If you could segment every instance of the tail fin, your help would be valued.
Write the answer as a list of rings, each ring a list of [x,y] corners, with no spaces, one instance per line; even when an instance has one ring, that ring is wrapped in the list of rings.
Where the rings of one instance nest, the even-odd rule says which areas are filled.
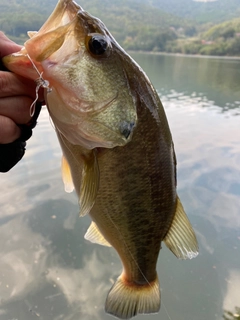
[[[121,319],[129,319],[134,316],[138,314],[151,313],[157,313],[160,308],[160,297],[159,282],[157,277],[155,281],[150,284],[140,286],[138,285],[130,284],[123,280],[122,276],[120,276],[109,292],[106,300],[105,309],[106,312],[115,316]]]

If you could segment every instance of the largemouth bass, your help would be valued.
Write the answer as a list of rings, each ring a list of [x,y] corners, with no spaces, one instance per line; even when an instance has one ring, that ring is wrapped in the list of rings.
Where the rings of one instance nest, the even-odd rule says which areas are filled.
[[[63,178],[67,191],[71,191],[74,187],[79,197],[80,215],[90,214],[92,222],[84,238],[96,243],[114,247],[122,261],[123,271],[110,290],[107,297],[105,307],[106,312],[123,319],[129,319],[137,314],[158,312],[160,307],[160,295],[159,284],[156,267],[162,241],[179,258],[186,259],[195,257],[198,253],[197,240],[176,191],[176,161],[172,139],[166,116],[158,95],[145,73],[119,45],[102,22],[89,14],[71,0],[60,0],[52,14],[39,31],[29,33],[30,38],[20,52],[3,58],[8,69],[18,74],[37,80],[37,84],[46,88],[46,101],[63,153],[62,170]]]

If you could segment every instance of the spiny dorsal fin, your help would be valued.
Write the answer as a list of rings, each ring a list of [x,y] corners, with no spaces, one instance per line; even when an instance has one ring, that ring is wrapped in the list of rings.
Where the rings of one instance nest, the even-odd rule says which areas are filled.
[[[178,258],[185,259],[192,259],[198,255],[198,245],[195,233],[188,219],[181,203],[180,199],[177,196],[177,203],[175,215],[170,229],[164,239],[166,245]]]
[[[74,189],[74,187],[71,174],[70,168],[68,163],[65,157],[63,155],[62,158],[61,168],[62,174],[62,179],[64,183],[65,191],[69,193],[71,193]]]
[[[160,308],[160,297],[159,282],[157,277],[154,282],[144,285],[138,285],[124,281],[124,277],[120,276],[116,282],[110,290],[107,297],[105,305],[105,311],[110,314],[121,319],[129,319],[138,314],[142,314],[157,313]]]
[[[82,174],[82,181],[80,191],[80,197],[79,201],[80,209],[80,216],[84,216],[89,213],[94,204],[97,194],[99,187],[99,171],[97,159],[95,150],[93,150],[86,156],[84,156],[84,164]]]
[[[105,246],[111,247],[110,243],[106,240],[98,228],[95,222],[92,222],[86,233],[84,237],[85,239],[90,241],[90,242],[99,244]]]

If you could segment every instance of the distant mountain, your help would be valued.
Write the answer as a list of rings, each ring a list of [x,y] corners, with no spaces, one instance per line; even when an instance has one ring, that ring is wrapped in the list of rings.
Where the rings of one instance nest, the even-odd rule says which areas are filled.
[[[155,47],[159,49],[158,40],[154,40],[153,36],[162,38],[162,32],[164,33],[163,38],[175,38],[175,30],[181,29],[181,34],[190,34],[196,32],[194,24],[181,17],[177,17],[158,8],[155,8],[145,2],[141,3],[135,0],[83,0],[77,1],[83,8],[99,18],[106,24],[110,31],[122,45],[127,42],[129,48],[135,47],[138,42],[144,50],[151,50]],[[38,30],[56,5],[57,0],[0,0],[0,28],[13,37],[23,37],[23,42],[28,30]]]
[[[102,20],[119,43],[127,50],[138,50],[192,54],[229,55],[240,55],[240,22],[236,17],[240,17],[240,0],[199,0],[202,2],[191,0],[75,0],[86,10]],[[53,10],[58,0],[0,0],[0,30],[3,31],[15,41],[21,44],[25,42],[27,35],[27,31],[35,31],[39,29]]]
[[[208,0],[203,2],[190,0],[135,0],[141,3],[148,4],[154,7],[158,8],[162,10],[180,17],[186,18],[201,23],[217,23],[229,20],[236,17],[240,17],[240,0],[224,0],[210,1]]]

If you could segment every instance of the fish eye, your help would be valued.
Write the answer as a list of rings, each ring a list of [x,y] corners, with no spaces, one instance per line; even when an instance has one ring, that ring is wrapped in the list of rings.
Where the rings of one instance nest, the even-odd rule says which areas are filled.
[[[102,55],[107,51],[109,44],[108,46],[108,42],[104,36],[100,35],[94,35],[90,37],[88,43],[88,47],[90,52],[95,55]]]

